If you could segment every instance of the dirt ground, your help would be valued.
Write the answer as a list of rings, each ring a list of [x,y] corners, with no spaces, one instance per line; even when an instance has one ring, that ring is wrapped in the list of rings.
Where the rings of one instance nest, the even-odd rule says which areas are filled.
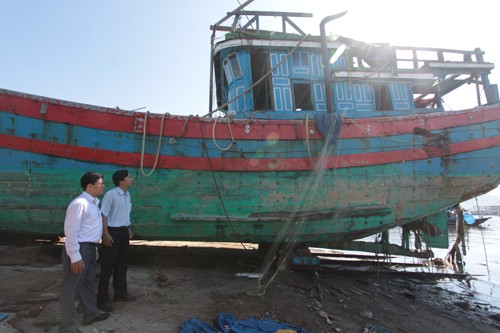
[[[435,281],[412,277],[390,277],[381,272],[354,274],[326,271],[282,270],[263,296],[250,296],[247,292],[256,289],[256,279],[235,276],[236,273],[258,272],[264,259],[256,253],[255,247],[248,246],[247,250],[236,249],[230,244],[217,247],[196,247],[191,244],[170,243],[166,246],[152,246],[159,244],[134,242],[128,276],[130,294],[137,296],[137,301],[113,303],[114,309],[109,319],[80,329],[83,333],[126,332],[179,332],[179,325],[192,317],[212,325],[219,312],[232,312],[238,319],[269,318],[302,327],[309,333],[344,332],[440,332],[500,332],[500,309],[486,303],[475,300],[474,293],[466,288],[460,293],[448,291]],[[6,244],[5,239],[0,246],[0,313],[9,313],[8,317],[0,323],[0,333],[23,332],[57,332],[59,313],[58,297],[62,274],[60,259],[61,244]]]

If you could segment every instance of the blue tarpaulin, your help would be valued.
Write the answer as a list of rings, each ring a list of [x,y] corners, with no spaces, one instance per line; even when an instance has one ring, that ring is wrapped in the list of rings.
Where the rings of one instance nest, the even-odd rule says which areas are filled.
[[[254,318],[250,318],[246,320],[238,320],[233,314],[227,313],[219,313],[217,320],[217,328],[212,328],[207,324],[194,318],[192,318],[180,325],[180,333],[274,333],[279,330],[291,330],[300,333],[306,333],[306,330],[300,327],[278,322],[271,319],[258,320]]]
[[[324,138],[327,142],[327,144],[335,144],[336,141],[340,133],[342,126],[342,118],[340,114],[336,113],[321,113],[315,116],[316,126],[322,134]]]

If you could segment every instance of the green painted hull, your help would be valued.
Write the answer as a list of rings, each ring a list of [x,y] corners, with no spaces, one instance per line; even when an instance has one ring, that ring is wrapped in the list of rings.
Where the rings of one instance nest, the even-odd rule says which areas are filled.
[[[399,174],[394,166],[384,165],[374,168],[357,168],[355,173],[349,169],[297,172],[270,172],[246,173],[224,172],[217,173],[174,170],[161,170],[148,177],[142,176],[138,170],[131,171],[135,181],[130,191],[133,201],[132,223],[136,238],[147,239],[270,243],[296,234],[303,243],[328,242],[338,242],[360,238],[408,222],[425,215],[430,211],[436,211],[451,200],[447,189],[462,188],[464,193],[470,179],[443,177],[417,179]],[[49,236],[62,235],[65,210],[68,203],[79,194],[78,180],[81,175],[81,170],[46,170],[42,173],[27,171],[23,173],[1,173],[2,189],[0,193],[0,202],[9,202],[9,207],[3,209],[1,229]],[[415,193],[420,188],[431,189],[425,199]],[[110,187],[111,172],[104,172],[106,186]],[[492,181],[484,176],[481,182]]]

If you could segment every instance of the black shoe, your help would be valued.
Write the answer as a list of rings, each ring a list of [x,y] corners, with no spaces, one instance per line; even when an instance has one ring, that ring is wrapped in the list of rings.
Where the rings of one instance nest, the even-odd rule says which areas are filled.
[[[77,328],[74,330],[72,330],[67,333],[83,333]]]
[[[105,320],[109,318],[110,314],[106,312],[102,312],[104,313],[100,313],[100,314],[88,319],[84,318],[82,321],[82,326],[87,326],[97,322]]]
[[[98,303],[97,306],[99,309],[105,312],[112,312],[113,310],[111,303],[109,301],[102,303]]]
[[[121,296],[115,295],[113,301],[117,302],[120,301],[135,301],[136,299],[137,298],[129,294],[125,294],[127,295]]]

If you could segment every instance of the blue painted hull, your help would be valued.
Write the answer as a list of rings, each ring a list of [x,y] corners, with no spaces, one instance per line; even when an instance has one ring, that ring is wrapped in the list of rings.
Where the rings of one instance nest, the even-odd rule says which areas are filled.
[[[373,133],[359,129],[360,122],[345,120],[337,142],[329,147],[319,133],[305,139],[306,119],[286,121],[258,121],[250,127],[252,138],[245,131],[245,120],[214,124],[215,119],[179,117],[163,120],[169,132],[159,135],[161,115],[149,116],[150,126],[145,135],[131,126],[139,118],[145,119],[147,115],[94,107],[55,100],[49,100],[46,115],[40,115],[40,107],[47,99],[1,90],[0,117],[2,138],[0,180],[4,184],[0,196],[0,228],[4,230],[56,235],[61,233],[65,209],[69,201],[80,192],[77,181],[82,173],[89,170],[103,172],[108,186],[113,171],[119,168],[129,168],[136,181],[131,193],[134,200],[133,223],[139,238],[148,239],[254,242],[263,243],[296,234],[306,243],[346,241],[359,238],[430,215],[444,208],[490,190],[499,184],[500,129],[499,108],[448,113],[411,114],[389,119],[393,126],[389,130],[382,128]],[[442,120],[432,126],[428,133],[420,134],[412,130],[395,130],[438,118]],[[456,122],[460,117],[486,114],[486,120]],[[63,119],[46,119],[52,109],[70,116]],[[380,118],[364,119],[363,127],[375,129]],[[159,138],[163,137],[156,167],[150,176],[146,176],[154,166]],[[102,124],[106,121],[114,126],[129,126],[129,131],[119,131]],[[79,120],[100,117],[93,125],[85,124],[78,126]],[[427,139],[442,136],[437,145]],[[219,148],[229,146],[233,139],[235,143],[227,151]],[[308,128],[315,128],[316,124],[309,120]]]

